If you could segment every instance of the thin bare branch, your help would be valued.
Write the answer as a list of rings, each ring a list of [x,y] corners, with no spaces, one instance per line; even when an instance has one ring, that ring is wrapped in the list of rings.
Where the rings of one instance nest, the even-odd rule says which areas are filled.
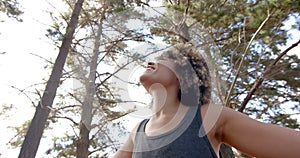
[[[36,107],[36,105],[32,99],[24,92],[26,90],[24,89],[20,89],[14,86],[9,86],[14,89],[15,89],[24,95],[25,95],[25,97],[29,99],[33,106]]]
[[[65,119],[71,121],[75,126],[76,124],[76,126],[80,124],[76,122],[72,119],[72,118],[64,116],[51,116],[53,117],[49,117],[49,119]]]
[[[264,21],[261,24],[252,37],[244,51],[243,56],[240,61],[239,66],[234,79],[232,83],[226,98],[225,105],[226,106],[228,106],[230,99],[230,97],[233,91],[233,89],[239,76],[239,74],[241,70],[243,63],[244,60],[253,41],[261,30],[262,30],[263,27],[270,18],[271,16],[271,15],[268,11],[268,14]]]
[[[300,39],[295,43],[291,45],[291,46],[286,49],[280,54],[279,55],[272,64],[269,65],[261,76],[261,77],[257,79],[257,80],[248,93],[246,97],[242,103],[238,111],[243,112],[244,108],[245,110],[246,105],[252,97],[252,96],[258,88],[262,83],[273,67],[279,62],[281,58],[285,55],[292,49],[299,45],[300,41]]]

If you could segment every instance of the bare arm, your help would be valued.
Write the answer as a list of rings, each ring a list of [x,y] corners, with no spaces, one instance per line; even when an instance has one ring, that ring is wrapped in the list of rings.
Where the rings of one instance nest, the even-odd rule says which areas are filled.
[[[136,134],[137,129],[139,124],[137,124],[133,129],[130,134],[128,138],[121,148],[117,151],[113,157],[114,158],[131,158],[132,156],[132,155],[134,144],[133,142]]]
[[[253,156],[267,158],[275,158],[290,157],[288,158],[300,157],[300,132],[292,129],[283,127],[276,125],[270,124],[266,124],[255,120],[239,112],[237,112],[229,108],[224,107],[221,114],[220,119],[222,121],[222,125],[220,129],[222,136],[223,140],[222,141],[229,144],[233,146],[241,151]]]
[[[133,147],[133,143],[131,135],[131,133],[129,137],[127,140],[121,148],[117,151],[113,157],[114,158],[131,158],[132,156]]]

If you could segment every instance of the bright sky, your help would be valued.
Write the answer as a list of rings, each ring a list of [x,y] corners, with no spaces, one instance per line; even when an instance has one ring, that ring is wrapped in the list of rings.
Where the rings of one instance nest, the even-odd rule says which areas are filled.
[[[0,73],[2,74],[0,80],[0,105],[9,104],[13,104],[16,108],[13,113],[6,113],[9,117],[3,120],[0,125],[1,134],[0,137],[0,158],[17,157],[19,153],[19,149],[11,149],[6,144],[13,136],[12,131],[6,127],[15,126],[22,124],[25,120],[32,119],[34,112],[34,110],[30,101],[25,95],[10,87],[14,86],[20,89],[23,89],[34,84],[43,82],[43,79],[47,80],[47,74],[50,74],[49,69],[45,69],[46,63],[44,60],[31,54],[38,55],[46,59],[51,59],[53,62],[59,50],[55,50],[49,40],[45,37],[47,26],[53,22],[46,11],[50,8],[52,8],[46,0],[35,1],[30,3],[25,0],[19,0],[24,12],[22,16],[23,22],[21,23],[12,19],[8,19],[0,13],[0,20],[5,19],[5,22],[0,23],[0,41],[1,45],[0,49],[0,53],[7,52],[4,54],[0,54]],[[46,143],[42,140],[36,157],[41,157],[45,151],[42,149],[47,149],[51,143]],[[55,7],[59,7],[63,10],[60,0],[50,0],[51,4],[55,4]],[[38,87],[43,90],[44,86]],[[29,88],[30,90],[34,90],[35,89]]]
[[[33,115],[32,107],[30,111],[31,102],[22,94],[9,86],[14,86],[23,89],[33,84],[39,83],[43,82],[43,78],[47,80],[47,75],[49,72],[45,70],[44,66],[47,65],[45,61],[31,54],[37,54],[47,59],[55,59],[58,52],[53,47],[45,36],[46,32],[47,24],[51,24],[51,20],[46,10],[50,7],[45,0],[34,1],[34,4],[23,0],[20,2],[25,12],[22,17],[24,22],[20,23],[8,18],[5,22],[0,23],[0,44],[1,42],[0,52],[7,52],[4,54],[0,54],[0,71],[1,75],[0,82],[0,105],[7,104],[14,104],[17,108],[16,113],[7,113],[10,117],[2,121],[0,125],[1,134],[0,137],[0,158],[17,157],[20,151],[18,150],[9,149],[6,144],[12,136],[10,130],[6,128],[11,125],[13,126],[20,125],[25,120],[31,119]],[[300,55],[300,45],[292,51]],[[294,37],[300,37],[299,32],[291,32]],[[41,148],[49,146],[49,144],[43,142]],[[51,4],[62,4],[57,0],[57,3],[51,0]],[[39,157],[44,151],[39,150],[37,157]],[[0,19],[4,19],[4,16],[0,14]],[[289,44],[294,42],[298,39],[294,39]],[[43,89],[44,85],[39,88]]]
[[[23,89],[33,84],[42,82],[49,72],[44,69],[46,62],[42,59],[31,54],[36,54],[48,59],[55,59],[57,51],[51,45],[45,36],[46,32],[46,25],[51,23],[49,16],[45,11],[48,5],[46,1],[40,0],[42,1],[34,1],[35,4],[24,1],[20,1],[25,13],[21,18],[25,21],[21,23],[11,19],[8,19],[0,25],[0,41],[1,45],[0,52],[7,52],[0,56],[0,70],[1,74],[0,85],[0,105],[7,104],[14,104],[17,108],[16,112],[8,114],[10,117],[6,120],[2,120],[0,127],[1,131],[0,140],[0,148],[1,158],[14,157],[18,157],[19,150],[13,150],[8,148],[6,144],[13,135],[9,134],[12,132],[6,128],[12,124],[12,126],[19,125],[25,120],[31,119],[33,115],[33,111],[29,110],[32,104],[26,97],[15,89],[14,89],[9,86],[14,86]],[[1,19],[3,19],[4,15],[1,15]]]

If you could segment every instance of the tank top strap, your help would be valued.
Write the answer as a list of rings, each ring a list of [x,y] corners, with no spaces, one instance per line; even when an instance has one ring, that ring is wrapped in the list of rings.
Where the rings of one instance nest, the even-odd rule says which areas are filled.
[[[150,119],[146,119],[142,120],[139,124],[138,129],[137,127],[137,132],[145,132],[145,127],[147,123],[149,120]]]

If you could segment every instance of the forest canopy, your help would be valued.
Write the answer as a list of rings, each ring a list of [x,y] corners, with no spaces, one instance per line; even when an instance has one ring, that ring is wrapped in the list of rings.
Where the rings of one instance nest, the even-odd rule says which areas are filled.
[[[39,66],[48,74],[39,79],[40,83],[25,83],[20,87],[16,85],[9,86],[14,90],[17,99],[21,96],[27,100],[26,104],[20,105],[15,105],[9,102],[2,103],[1,116],[7,120],[13,120],[18,118],[12,113],[21,106],[29,109],[32,119],[26,120],[20,125],[9,124],[11,141],[5,142],[8,147],[20,150],[19,157],[35,157],[40,145],[45,144],[51,144],[41,152],[41,156],[60,157],[109,157],[119,148],[123,140],[128,134],[132,125],[150,114],[148,105],[151,100],[138,81],[138,76],[141,72],[145,63],[164,50],[177,43],[191,43],[212,63],[213,75],[217,80],[213,97],[217,98],[217,102],[265,123],[275,124],[299,130],[300,92],[300,62],[299,58],[300,28],[300,2],[296,0],[271,0],[257,1],[241,0],[237,1],[217,0],[206,1],[180,0],[147,1],[135,0],[126,1],[114,0],[81,0],[75,1],[61,0],[60,4],[48,2],[45,11],[51,22],[43,25],[45,32],[42,36],[47,39],[52,48],[51,52],[52,58],[41,53],[47,49],[36,52],[32,56],[44,63]],[[1,12],[7,16],[1,20],[5,25],[7,19],[16,19],[21,27],[22,21],[20,17],[31,11],[19,9],[24,1],[0,1]],[[236,155],[243,157],[251,157],[228,147],[233,152],[224,157],[232,157]],[[16,52],[0,53],[0,59],[11,53],[17,56]],[[32,70],[23,70],[29,75],[33,75]],[[7,52],[4,47],[0,48],[0,52]],[[42,24],[44,19],[38,19]],[[31,61],[25,61],[29,66]]]

